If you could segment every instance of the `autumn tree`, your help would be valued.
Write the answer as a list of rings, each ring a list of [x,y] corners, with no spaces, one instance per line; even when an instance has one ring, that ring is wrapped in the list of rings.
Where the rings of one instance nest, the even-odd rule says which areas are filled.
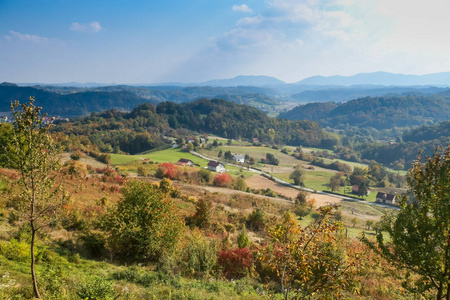
[[[50,125],[46,124],[46,115],[41,113],[41,108],[34,105],[34,98],[30,97],[27,104],[21,104],[17,101],[11,105],[14,117],[12,132],[12,142],[6,147],[11,166],[20,171],[20,178],[18,184],[20,192],[15,201],[14,206],[21,215],[21,220],[29,226],[31,234],[30,244],[31,262],[31,271],[34,294],[35,298],[40,298],[35,270],[35,248],[37,233],[43,228],[56,223],[60,215],[59,212],[66,200],[61,188],[56,182],[56,178],[61,168],[58,154],[59,149],[49,134]]]
[[[268,231],[272,242],[260,252],[260,261],[275,272],[276,278],[280,284],[284,299],[307,299],[313,295],[318,295],[318,299],[329,299],[341,295],[342,289],[350,289],[354,272],[352,264],[348,263],[343,252],[339,250],[336,241],[339,225],[331,220],[330,216],[337,207],[321,207],[318,211],[321,217],[309,226],[302,228],[290,212],[284,213],[282,223]]]
[[[394,265],[408,270],[407,275],[412,272],[420,276],[411,287],[411,277],[407,276],[403,285],[417,293],[422,293],[434,291],[437,300],[444,299],[450,299],[450,184],[449,176],[450,172],[450,144],[445,151],[441,148],[436,149],[432,157],[427,157],[424,162],[422,158],[416,159],[408,173],[407,180],[412,192],[409,197],[404,196],[400,202],[400,211],[396,214],[386,216],[382,221],[382,225],[378,232],[376,242],[369,241],[366,237],[362,240],[373,248]],[[386,232],[389,236],[386,241],[382,231]]]

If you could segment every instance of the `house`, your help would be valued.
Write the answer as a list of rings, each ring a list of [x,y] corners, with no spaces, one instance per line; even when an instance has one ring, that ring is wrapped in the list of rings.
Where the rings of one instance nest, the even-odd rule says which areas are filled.
[[[13,117],[13,114],[10,112],[0,112],[0,122],[11,122]]]
[[[194,143],[196,139],[195,137],[187,137],[186,140],[187,145],[189,143]]]
[[[245,155],[239,154],[237,154],[233,156],[233,160],[238,163],[244,163],[245,161]]]
[[[384,203],[389,204],[395,204],[396,200],[396,195],[394,195],[382,192],[378,192],[376,196],[376,202]]]
[[[180,158],[178,162],[176,162],[177,165],[184,166],[192,167],[194,166],[194,162],[192,162],[192,161],[188,159]]]
[[[219,162],[215,161],[210,161],[207,166],[209,170],[220,173],[226,172],[226,170],[223,164]]]
[[[352,193],[354,194],[358,194],[359,188],[359,186],[358,185],[354,185],[352,188]],[[370,193],[370,189],[368,187],[366,194],[367,197]]]

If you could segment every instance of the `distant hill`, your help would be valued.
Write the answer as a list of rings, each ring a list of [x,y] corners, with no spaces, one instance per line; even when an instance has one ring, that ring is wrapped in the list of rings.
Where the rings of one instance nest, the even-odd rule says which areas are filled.
[[[398,86],[394,87],[378,86],[371,86],[360,86],[342,87],[326,88],[317,90],[307,90],[292,95],[291,98],[295,101],[304,103],[313,102],[326,102],[330,101],[337,102],[347,101],[359,98],[367,97],[386,96],[400,96],[410,94],[431,94],[446,90],[445,88],[417,86]]]
[[[450,119],[450,96],[443,94],[436,94],[428,96],[417,96],[411,95],[399,97],[370,97],[358,99],[339,104],[327,103],[312,103],[299,106],[289,111],[280,114],[279,117],[291,120],[300,120],[305,119],[319,122],[323,126],[329,126],[333,128],[343,128],[347,126],[366,127],[372,127],[379,130],[388,129],[395,127],[409,127],[418,126],[424,124],[432,124]]]
[[[267,76],[245,76],[241,75],[230,79],[212,80],[197,84],[195,85],[204,86],[218,86],[223,87],[244,86],[265,86],[276,85],[287,84],[280,80],[273,77]]]
[[[13,85],[2,84],[0,87],[0,111],[9,111],[10,107],[11,101],[18,100],[25,103],[30,96],[36,97],[36,105],[44,107],[44,111],[50,115],[58,115],[68,117],[86,115],[94,111],[99,112],[109,109],[130,110],[139,104],[149,102],[149,100],[139,97],[134,94],[125,91],[111,92],[94,92],[90,91],[67,94],[60,94],[30,87],[20,87]]]
[[[341,76],[339,75],[326,77],[322,76],[313,76],[302,80],[296,83],[299,85],[337,85],[341,86],[364,85],[370,84],[375,85],[380,85],[391,86],[395,85],[399,86],[418,85],[427,85],[450,86],[450,72],[437,73],[422,75],[413,75],[395,74],[384,72],[374,72],[372,73],[361,73],[351,76]]]
[[[66,117],[73,117],[111,109],[126,110],[131,110],[139,104],[147,102],[154,104],[167,101],[178,103],[184,103],[193,101],[204,98],[212,99],[217,98],[221,98],[231,102],[242,104],[246,104],[257,107],[265,105],[275,105],[279,102],[267,93],[272,92],[268,89],[256,87],[150,87],[115,86],[88,88],[46,86],[24,87],[20,87],[14,84],[4,83],[0,85],[0,111],[9,111],[11,101],[15,100],[26,101],[30,96],[34,96],[37,104],[45,108],[46,112],[52,115],[58,115]]]

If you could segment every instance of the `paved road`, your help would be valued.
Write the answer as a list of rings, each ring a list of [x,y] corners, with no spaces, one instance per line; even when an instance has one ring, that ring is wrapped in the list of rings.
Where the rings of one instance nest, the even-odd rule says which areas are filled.
[[[308,188],[295,185],[287,182],[281,179],[274,177],[271,175],[262,171],[251,168],[246,168],[247,170],[264,176],[268,178],[272,178],[274,181],[284,185],[298,190],[302,190],[314,193],[326,195],[351,201],[363,203],[369,205],[377,206],[387,208],[398,210],[399,208],[386,204],[374,202],[369,202],[362,200],[356,199],[351,197],[347,197],[342,195],[337,195],[332,193],[328,193],[323,191],[317,191]],[[202,158],[206,160],[216,160],[205,156],[195,151],[191,151],[190,153],[198,157]],[[221,162],[225,165],[233,166],[243,168],[242,166],[230,163]]]

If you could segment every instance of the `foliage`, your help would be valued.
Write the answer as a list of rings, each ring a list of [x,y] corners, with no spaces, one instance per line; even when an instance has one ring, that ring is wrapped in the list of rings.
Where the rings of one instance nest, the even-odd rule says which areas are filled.
[[[279,160],[274,154],[270,153],[266,153],[266,158],[264,159],[264,163],[272,164],[273,165],[277,165],[279,164]]]
[[[235,190],[244,191],[247,189],[247,185],[245,181],[242,177],[238,177],[234,179],[232,185]]]
[[[206,196],[202,197],[197,201],[195,214],[189,219],[189,223],[193,224],[199,227],[200,228],[205,228],[209,226],[211,222],[212,216],[213,202]]]
[[[236,279],[241,278],[245,276],[250,272],[250,268],[253,262],[253,256],[251,251],[247,248],[241,248],[235,249],[225,250],[220,252],[217,260],[219,265],[222,269],[223,273],[227,279]]]
[[[269,230],[269,235],[272,242],[262,250],[260,260],[275,272],[280,284],[283,295],[286,300],[291,297],[303,299],[318,293],[320,299],[328,299],[334,296],[339,297],[344,289],[350,289],[352,273],[351,264],[347,263],[344,255],[336,242],[339,225],[331,221],[330,216],[336,207],[323,207],[318,210],[320,217],[312,225],[302,228],[289,211],[285,213],[281,224]]]
[[[173,164],[169,162],[170,163],[164,163],[160,164],[155,174],[156,177],[159,178],[167,178],[172,180],[177,178],[179,175],[179,171],[177,167]]]
[[[210,170],[202,169],[197,172],[197,176],[201,182],[209,183],[212,177],[212,172]]]
[[[36,234],[40,229],[58,221],[59,213],[66,199],[55,182],[56,177],[61,167],[58,156],[59,150],[48,133],[49,127],[45,122],[46,115],[40,113],[41,108],[34,105],[34,98],[30,97],[28,104],[21,104],[17,101],[11,104],[14,116],[12,137],[12,141],[7,150],[11,166],[19,170],[21,176],[18,182],[20,192],[14,203],[15,209],[21,213],[21,220],[29,224],[31,231],[30,254],[31,252],[31,269],[34,294],[38,299],[40,296],[37,285],[35,270],[35,258],[34,249],[36,238]]]
[[[223,187],[227,187],[231,185],[232,183],[232,179],[228,173],[221,173],[223,174],[218,174],[214,176],[213,181],[213,185],[216,186]]]
[[[108,242],[114,253],[123,258],[141,261],[151,261],[158,260],[163,253],[172,251],[176,245],[184,226],[182,219],[177,214],[176,209],[170,195],[154,185],[146,182],[138,181],[130,181],[123,190],[123,197],[119,202],[117,208],[110,211],[109,216],[110,221],[108,230],[111,236]]]
[[[265,223],[266,223],[264,210],[258,208],[249,214],[247,218],[246,223],[247,228],[248,228],[255,231],[259,231],[265,228]]]
[[[239,249],[245,248],[249,246],[250,244],[250,240],[245,229],[244,227],[237,237],[237,244]]]
[[[184,264],[184,268],[186,273],[192,275],[208,275],[213,273],[216,267],[217,261],[217,245],[216,241],[205,237],[202,233],[196,230],[191,233],[188,237],[187,244],[183,247],[182,256],[182,264]]]
[[[387,216],[383,219],[384,226],[380,227],[390,235],[390,241],[385,241],[383,232],[377,233],[377,242],[371,242],[366,238],[362,239],[394,265],[403,268],[420,275],[420,279],[415,281],[413,286],[410,285],[411,281],[407,274],[404,285],[414,291],[424,293],[429,290],[434,290],[436,294],[436,299],[450,298],[450,202],[448,201],[450,186],[448,175],[450,171],[450,144],[445,151],[441,148],[436,149],[434,156],[425,158],[425,162],[419,157],[408,172],[408,181],[413,193],[408,199],[405,195],[401,200],[399,214]]]
[[[328,185],[331,189],[332,191],[336,191],[339,190],[340,186],[342,186],[344,185],[344,181],[341,173],[336,173],[331,177],[329,182]]]
[[[103,278],[97,276],[90,279],[83,283],[79,284],[77,290],[77,294],[81,299],[90,300],[111,300],[118,299],[120,295],[114,290],[112,286],[112,282],[110,282]]]
[[[290,173],[289,178],[293,180],[295,185],[305,186],[303,180],[305,172],[301,166],[296,166],[294,169],[294,171]]]

